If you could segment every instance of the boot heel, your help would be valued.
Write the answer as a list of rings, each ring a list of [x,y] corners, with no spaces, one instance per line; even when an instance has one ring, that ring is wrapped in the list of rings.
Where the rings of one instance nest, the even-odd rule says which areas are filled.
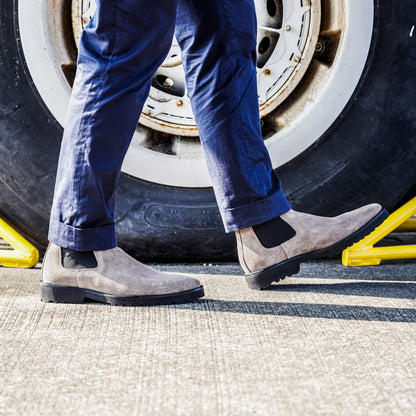
[[[59,303],[70,303],[79,304],[83,303],[85,297],[82,289],[77,288],[68,286],[60,286],[56,285],[48,284],[41,282],[40,285],[40,297],[42,301],[46,303],[50,302]]]
[[[289,261],[285,263],[281,263],[253,273],[245,275],[246,280],[249,287],[250,288],[255,290],[264,289],[270,286],[274,282],[278,282],[286,277],[290,276],[299,272],[300,268],[300,263],[296,261]]]

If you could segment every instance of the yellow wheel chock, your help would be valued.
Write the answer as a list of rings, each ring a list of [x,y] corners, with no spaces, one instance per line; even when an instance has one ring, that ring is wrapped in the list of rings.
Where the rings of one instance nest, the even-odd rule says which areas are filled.
[[[39,259],[39,253],[37,249],[10,226],[7,223],[0,219],[0,237],[4,239],[9,244],[14,248],[14,250],[0,249],[0,265],[5,267],[20,268],[30,268],[35,266]]]
[[[360,266],[379,265],[382,260],[398,260],[416,258],[416,245],[408,245],[381,247],[374,247],[374,245],[394,230],[399,231],[416,231],[416,219],[410,218],[416,214],[416,197],[415,197],[393,213],[378,227],[369,235],[364,239],[343,251],[342,256],[342,262],[344,266]]]

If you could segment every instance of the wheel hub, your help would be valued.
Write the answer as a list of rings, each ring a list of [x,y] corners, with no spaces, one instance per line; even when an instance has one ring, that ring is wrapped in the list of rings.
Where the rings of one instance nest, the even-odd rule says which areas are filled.
[[[312,58],[318,38],[320,19],[320,1],[266,0],[255,0],[258,25],[257,48],[257,72],[260,116],[265,117],[287,98],[302,78]],[[140,123],[153,129],[182,136],[197,136],[198,132],[185,86],[185,77],[178,42],[174,39],[167,57],[154,76],[148,99],[144,106]],[[72,17],[74,37],[78,46],[82,30],[91,19],[96,9],[95,0],[72,0]]]

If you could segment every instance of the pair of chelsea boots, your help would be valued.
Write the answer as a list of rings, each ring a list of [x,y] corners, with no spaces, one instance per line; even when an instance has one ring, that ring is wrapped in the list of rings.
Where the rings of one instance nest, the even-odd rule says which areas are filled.
[[[119,248],[85,253],[73,252],[50,243],[42,267],[41,299],[46,302],[81,303],[87,300],[126,306],[182,303],[196,300],[204,295],[204,290],[198,279],[185,275],[160,272],[135,260]],[[331,218],[302,213],[292,210],[265,224],[244,229],[236,232],[239,259],[249,287],[253,289],[265,289],[273,283],[298,272],[301,262],[333,255],[363,238],[384,221],[388,214],[377,204],[371,204],[353,211]]]

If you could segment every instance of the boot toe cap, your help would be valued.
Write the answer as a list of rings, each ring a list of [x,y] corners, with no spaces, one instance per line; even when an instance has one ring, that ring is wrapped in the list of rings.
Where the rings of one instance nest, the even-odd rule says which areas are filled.
[[[199,280],[193,277],[185,275],[171,275],[171,279],[166,283],[166,288],[169,293],[183,292],[193,290],[202,286]]]

